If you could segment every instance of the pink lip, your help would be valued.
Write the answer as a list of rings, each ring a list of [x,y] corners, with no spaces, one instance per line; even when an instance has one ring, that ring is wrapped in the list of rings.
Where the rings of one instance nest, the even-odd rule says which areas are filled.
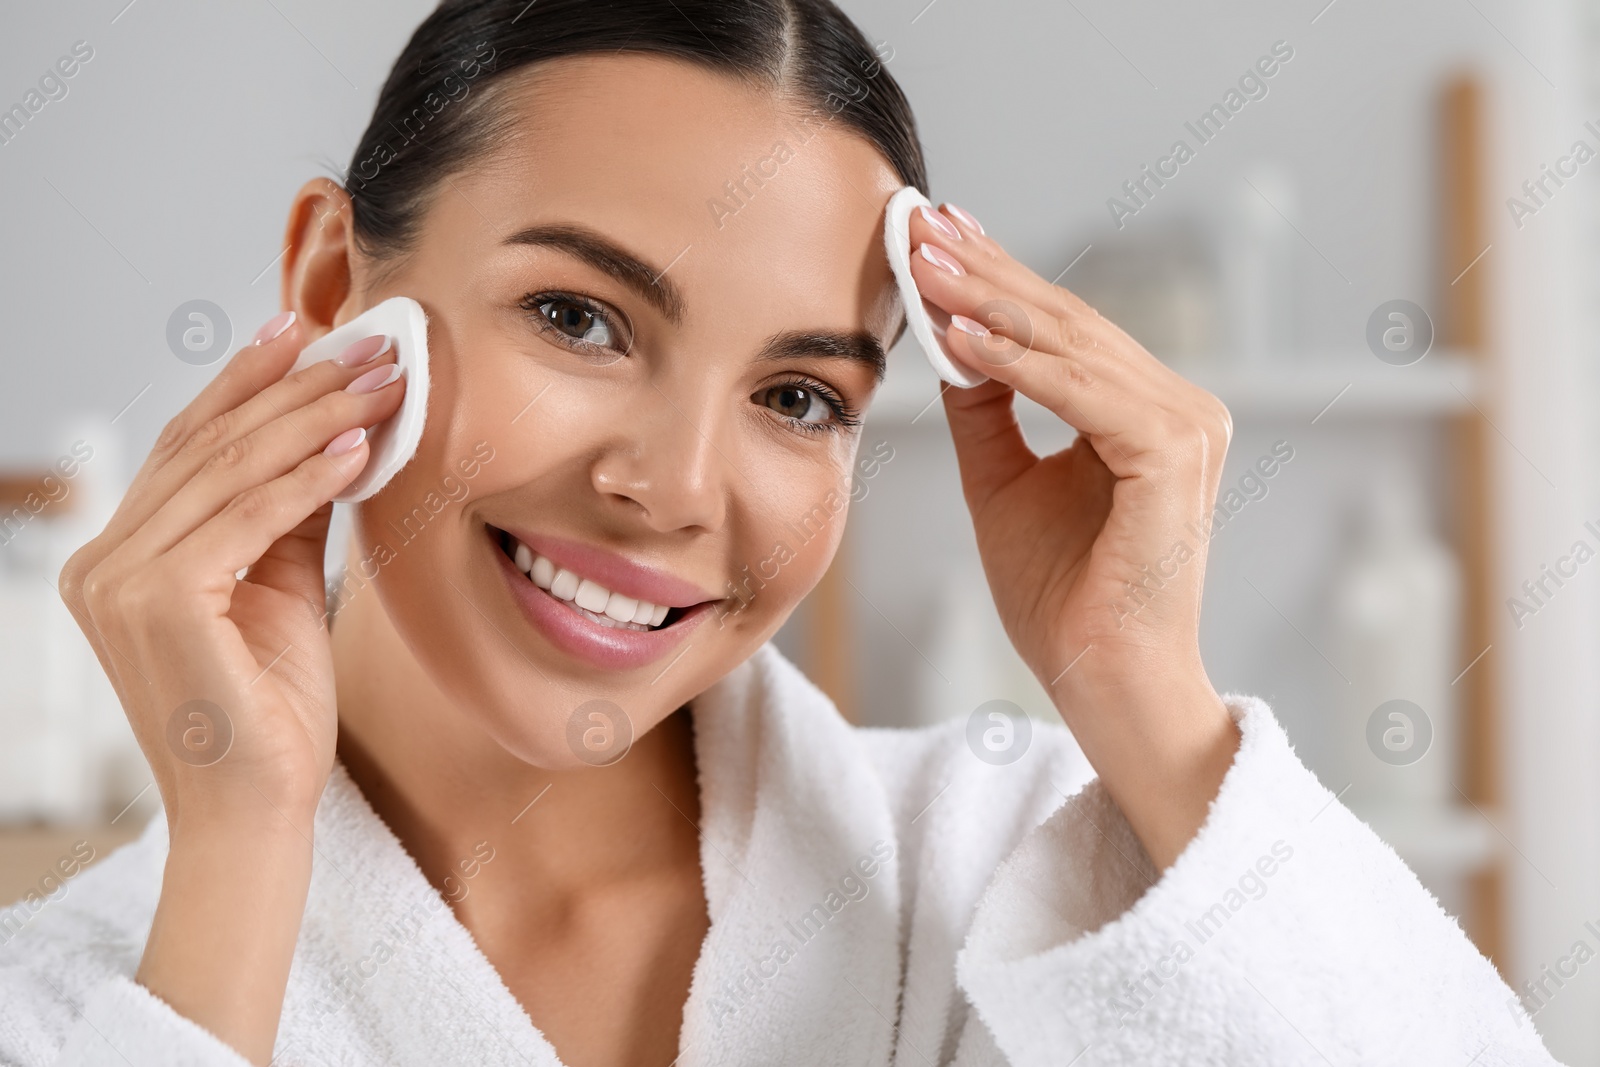
[[[705,601],[719,599],[717,594],[707,593],[692,583],[591,545],[550,536],[533,534],[507,527],[500,527],[537,554],[547,557],[558,567],[570,570],[582,577],[591,579],[610,591],[655,604],[669,607],[688,608]]]
[[[679,644],[713,611],[715,601],[703,600],[688,607],[676,621],[659,629],[647,631],[605,627],[588,619],[533,583],[502,550],[493,529],[485,527],[486,539],[514,599],[531,625],[559,649],[600,669],[621,671],[641,667],[660,658]],[[596,581],[607,582],[590,570]]]

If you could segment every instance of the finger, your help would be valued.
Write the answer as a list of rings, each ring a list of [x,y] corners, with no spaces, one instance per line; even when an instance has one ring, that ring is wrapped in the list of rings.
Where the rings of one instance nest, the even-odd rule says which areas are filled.
[[[946,250],[958,260],[969,274],[987,279],[1001,289],[1016,293],[1055,314],[1064,314],[1076,310],[1067,298],[1070,294],[1039,276],[1036,272],[1014,259],[993,238],[946,210],[921,209],[910,212],[908,230],[913,253],[926,241]],[[948,230],[941,228],[941,223],[949,226]]]
[[[1087,319],[1080,315],[1066,319],[983,277],[970,274],[950,260],[942,246],[920,246],[911,258],[911,269],[921,295],[952,316],[960,315],[984,325],[985,331],[950,334],[953,355],[987,375],[989,367],[1015,361],[1028,349],[1052,358],[1070,356],[1108,381],[1115,381],[1131,391],[1153,397],[1164,390],[1148,370],[1116,355],[1117,345],[1138,346],[1105,320]]]
[[[968,390],[944,385],[942,396],[957,457],[964,495],[970,508],[976,510],[994,493],[1031,468],[1039,459],[1026,442],[1014,410],[1015,391],[1010,385],[992,379]]]
[[[1009,383],[1086,434],[1115,442],[1102,458],[1121,473],[1140,467],[1134,458],[1140,454],[1190,448],[1202,434],[1213,448],[1226,445],[1232,435],[1232,418],[1219,400],[1160,361],[1112,323],[1078,300],[1084,311],[1056,317],[1022,299],[1009,297],[985,278],[941,270],[919,252],[911,264],[920,289],[925,280],[934,300],[953,314],[946,341],[955,356],[986,375]],[[1096,392],[1108,400],[1123,399],[1133,420],[1120,424],[1106,419],[1117,405],[1109,405],[1101,416],[1085,403],[1094,401]],[[1013,375],[1004,369],[1029,362]],[[964,305],[974,309],[970,316],[956,309]]]
[[[214,453],[195,475],[114,551],[115,567],[124,573],[165,552],[242,495],[288,473],[352,427],[375,425],[398,409],[405,382],[402,375],[371,392],[341,390],[323,395],[300,409],[286,413]],[[398,372],[393,363],[377,365],[368,373],[375,377],[358,379],[353,388]],[[323,466],[332,466],[332,458],[320,457]]]
[[[393,361],[392,346],[378,355],[370,355],[379,345],[371,337],[351,346],[351,362],[347,365],[335,360],[322,360],[286,378],[269,382],[267,387],[246,395],[238,406],[223,411],[204,422],[174,448],[158,445],[152,456],[144,484],[130,488],[102,536],[111,547],[132,536],[215,455],[269,423],[307,405],[318,398],[342,390],[376,366]],[[295,332],[291,329],[268,346],[280,344]],[[178,418],[187,419],[192,405]]]
[[[1088,438],[1117,477],[1144,476],[1139,458],[1160,445],[1160,434],[1171,428],[1172,420],[1159,404],[1130,392],[1123,384],[1091,368],[1075,355],[1054,356],[1012,344],[1005,359],[981,359],[973,353],[998,351],[981,324],[961,316],[955,316],[945,336],[952,353],[996,382],[1009,387],[1044,406]]]
[[[360,472],[370,456],[370,444],[363,433],[349,450],[335,455],[322,450],[305,459],[283,475],[234,497],[223,509],[186,536],[161,558],[161,569],[169,575],[182,575],[189,586],[213,601],[205,606],[219,615],[227,610],[238,572],[262,558],[275,543],[304,524],[311,515],[332,500]]]
[[[1060,354],[1068,347],[1078,348],[1085,359],[1113,361],[1127,365],[1133,372],[1148,376],[1157,389],[1171,389],[1182,378],[1074,293],[1049,283],[1011,257],[993,241],[970,229],[975,236],[952,240],[914,211],[911,218],[919,223],[932,251],[925,255],[913,232],[911,268],[922,294],[949,313],[962,313],[994,329],[1006,320],[1019,320],[1018,307],[1035,307],[1053,322],[1031,314],[1025,321],[1031,332],[1021,337],[1021,343]],[[962,273],[958,276],[939,269],[929,260],[928,255],[955,261]],[[960,300],[965,306],[950,306],[948,299]]]
[[[1137,392],[1154,392],[1147,383],[1139,381],[1139,369],[1111,355],[1118,338],[1100,328],[1085,331],[986,279],[969,273],[949,259],[943,247],[930,245],[919,247],[909,264],[919,292],[951,316],[950,327],[958,316],[972,320],[967,330],[946,330],[946,343],[955,358],[987,375],[990,367],[1017,362],[1024,352],[1036,352],[1046,358],[1070,357],[1107,379]]]
[[[984,278],[969,274],[939,248],[926,244],[912,258],[912,273],[923,295],[952,315],[945,339],[954,358],[1030,397],[1085,434],[1108,467],[1120,477],[1145,476],[1149,465],[1144,456],[1163,453],[1162,465],[1193,451],[1200,435],[1224,445],[1231,434],[1231,420],[1217,398],[1177,375],[1103,317],[1074,314],[1065,319],[1050,314],[1020,296],[1009,295]]]
[[[326,592],[323,585],[326,544],[333,508],[330,502],[319,507],[299,525],[272,543],[258,561],[251,566],[246,579],[252,583],[277,590],[307,600],[320,607],[326,606]]]
[[[261,327],[251,342],[235,352],[222,369],[163,429],[151,451],[130,484],[129,497],[140,491],[200,428],[223,414],[236,408],[287,373],[304,344],[302,327],[295,312],[280,312]]]
[[[91,615],[87,601],[75,587],[71,589],[64,579],[60,587],[63,602],[90,644],[102,668],[121,700],[131,691],[135,691],[135,684],[144,682],[132,658],[106,636]]]
[[[1043,277],[1013,257],[968,216],[947,203],[934,214],[934,221],[920,211],[913,212],[908,223],[913,249],[925,240],[942,248],[959,261],[968,273],[988,280],[997,286],[1020,294],[1047,311],[1065,317],[1081,317],[1087,322],[1109,323],[1098,311],[1072,291]],[[946,230],[940,223],[949,223]]]

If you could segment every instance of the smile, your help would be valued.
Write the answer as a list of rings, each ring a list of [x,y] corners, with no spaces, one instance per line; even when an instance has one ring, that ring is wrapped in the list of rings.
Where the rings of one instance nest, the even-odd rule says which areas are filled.
[[[689,584],[580,543],[517,534],[486,524],[485,528],[514,599],[534,628],[560,649],[592,665],[613,671],[646,665],[679,644],[710,611],[716,601]]]

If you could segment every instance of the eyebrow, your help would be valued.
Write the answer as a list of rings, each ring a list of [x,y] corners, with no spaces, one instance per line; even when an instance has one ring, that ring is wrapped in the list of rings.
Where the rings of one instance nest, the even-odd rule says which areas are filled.
[[[686,305],[681,293],[672,282],[642,259],[598,232],[582,226],[564,223],[535,225],[519,230],[506,239],[506,245],[541,246],[562,251],[585,262],[629,287],[654,307],[675,326],[681,325],[686,312]]]
[[[818,357],[849,360],[864,363],[871,368],[877,382],[882,382],[886,368],[886,354],[879,341],[869,333],[862,331],[788,331],[769,338],[758,357],[759,361],[780,361],[793,358]]]
[[[546,247],[571,255],[629,287],[675,326],[681,326],[688,309],[680,289],[648,262],[595,230],[571,222],[530,225],[505,238],[505,245]],[[865,331],[783,331],[767,340],[757,358],[763,362],[805,357],[841,358],[867,364],[880,383],[886,371],[886,351],[874,336]]]

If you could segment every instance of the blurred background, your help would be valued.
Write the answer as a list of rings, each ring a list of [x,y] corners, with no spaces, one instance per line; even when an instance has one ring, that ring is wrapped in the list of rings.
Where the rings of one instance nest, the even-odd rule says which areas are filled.
[[[1600,1],[1202,2],[846,0],[915,106],[929,158],[934,198],[964,205],[1020,260],[1089,300],[1153,352],[1227,402],[1236,425],[1210,540],[1202,651],[1216,688],[1268,699],[1307,765],[1395,847],[1507,978],[1562,1062],[1600,1063],[1600,941],[1600,790],[1596,787],[1600,549],[1595,298],[1600,271]],[[0,429],[0,902],[59,898],[56,862],[86,842],[98,857],[138,832],[160,803],[110,688],[52,585],[68,553],[99,530],[160,428],[277,307],[279,243],[290,196],[308,176],[341,172],[395,54],[431,5],[425,0],[73,1],[9,11],[0,58],[0,312],[5,324]],[[995,698],[1054,719],[1045,691],[1012,654],[990,603],[959,489],[936,379],[907,337],[867,421],[861,451],[881,458],[862,479],[839,561],[778,639],[855,722],[901,726],[966,715]],[[1038,450],[1066,447],[1072,432],[1023,401],[1023,426]],[[0,910],[0,938],[30,912]]]

